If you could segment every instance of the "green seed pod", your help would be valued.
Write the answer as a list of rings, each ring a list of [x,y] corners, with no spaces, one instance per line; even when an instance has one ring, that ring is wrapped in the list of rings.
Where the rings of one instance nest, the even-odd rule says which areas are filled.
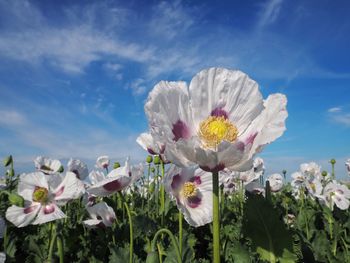
[[[159,165],[161,162],[161,160],[159,156],[155,156],[153,160],[153,161],[155,165]]]
[[[13,163],[13,159],[11,154],[10,156],[6,157],[3,162],[5,167],[6,167]]]
[[[320,174],[324,177],[326,177],[328,175],[327,171],[322,171],[322,174]]]
[[[114,162],[113,169],[116,169],[120,167],[121,166],[119,162]]]
[[[330,163],[334,165],[336,162],[336,160],[335,159],[331,159],[330,162]]]
[[[151,195],[154,191],[155,189],[155,184],[156,183],[152,182],[149,187],[149,191]]]
[[[150,155],[148,155],[146,159],[147,164],[148,163],[152,163],[153,159],[154,158]]]
[[[159,257],[157,252],[155,251],[151,251],[147,254],[146,263],[158,263],[159,261]]]
[[[153,174],[155,172],[155,168],[153,167],[152,166],[150,170]]]
[[[11,194],[8,195],[8,198],[11,204],[14,205],[21,207],[24,207],[24,201],[23,197],[22,197],[19,195],[11,193]]]
[[[59,173],[63,173],[64,172],[64,168],[61,164],[61,166],[58,171]]]

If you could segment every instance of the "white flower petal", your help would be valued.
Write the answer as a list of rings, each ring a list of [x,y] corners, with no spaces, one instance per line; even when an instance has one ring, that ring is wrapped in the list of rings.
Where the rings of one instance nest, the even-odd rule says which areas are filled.
[[[96,228],[102,221],[103,220],[91,219],[87,219],[89,220],[85,220],[83,221],[84,225],[85,225],[90,228]]]
[[[68,163],[68,171],[75,173],[78,178],[78,179],[83,180],[88,176],[89,172],[86,164],[80,160],[71,158]]]
[[[98,168],[103,169],[107,168],[109,165],[109,163],[110,161],[108,156],[101,156],[97,158],[96,165]]]
[[[193,116],[196,127],[198,127],[200,122],[211,116],[213,111],[222,110],[226,113],[229,120],[238,128],[240,133],[245,130],[248,125],[258,116],[263,109],[263,100],[260,92],[259,92],[257,83],[242,72],[237,70],[230,70],[222,68],[209,68],[198,73],[192,80],[189,87],[189,92],[191,101]]]
[[[13,205],[7,209],[6,214],[6,219],[18,227],[23,227],[28,225],[32,223],[32,222],[37,215],[41,207],[42,206],[38,203],[32,203],[31,206],[25,207],[27,208],[20,207]]]
[[[18,185],[18,194],[22,196],[25,200],[30,201],[32,201],[32,196],[34,191],[36,187],[42,187],[48,189],[49,189],[47,180],[45,175],[41,172],[33,172],[35,173],[24,174],[20,175],[20,177]]]
[[[54,199],[55,201],[64,202],[71,201],[69,200],[80,198],[78,197],[82,196],[85,191],[84,183],[76,177],[76,175],[72,172],[67,172],[65,177],[60,185],[53,191],[54,195]]]
[[[0,263],[5,263],[6,261],[6,254],[2,252],[0,252]]]
[[[89,179],[92,185],[94,185],[101,181],[105,179],[105,176],[103,172],[99,171],[96,171],[94,170],[89,173]]]
[[[65,218],[66,216],[59,207],[55,204],[51,203],[52,204],[48,204],[41,206],[41,208],[36,218],[32,224],[34,225],[41,224],[42,224],[59,219]]]
[[[93,205],[95,206],[87,207],[87,211],[88,211],[90,215],[93,220],[100,220],[104,225],[108,227],[112,226],[116,218],[116,216],[114,210],[104,202],[100,202],[100,203]]]
[[[36,169],[40,170],[41,171],[46,174],[49,174],[56,173],[60,170],[61,166],[62,166],[60,161],[59,160],[51,159],[46,157],[40,156],[38,156],[34,161]]]
[[[145,107],[145,111],[150,123],[151,129],[160,136],[165,136],[165,139],[177,141],[181,138],[189,139],[194,132],[191,111],[186,83],[184,82],[170,82],[160,81],[149,94]],[[160,127],[161,127],[161,133],[157,132]]]
[[[130,184],[131,180],[132,179],[128,176],[122,175],[118,175],[114,177],[107,178],[88,188],[87,191],[90,194],[101,197],[107,196],[112,194],[118,191],[120,191],[126,188]]]

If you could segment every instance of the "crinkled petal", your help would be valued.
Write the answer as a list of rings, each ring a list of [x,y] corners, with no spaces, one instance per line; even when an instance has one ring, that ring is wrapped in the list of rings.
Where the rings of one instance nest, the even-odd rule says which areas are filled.
[[[84,180],[89,174],[88,168],[86,164],[80,160],[71,158],[68,163],[68,171],[75,173],[79,180]]]
[[[190,105],[189,104],[189,98],[186,83],[184,82],[172,82],[160,81],[149,94],[145,107],[145,111],[149,121],[151,128],[157,135],[162,136],[166,139],[176,141],[182,138],[189,139],[194,132]]]
[[[103,224],[108,227],[112,226],[116,218],[116,216],[114,210],[104,202],[101,202],[91,207],[87,207],[87,211],[88,211],[92,219],[97,219],[98,217],[99,216],[102,220]]]
[[[90,194],[101,197],[107,196],[116,192],[124,189],[129,186],[131,181],[131,177],[123,175],[118,175],[114,177],[107,178],[88,188],[87,191]]]
[[[82,196],[85,191],[84,183],[76,177],[76,175],[72,172],[67,172],[65,177],[61,183],[53,192],[55,201],[64,202],[71,201],[69,200],[80,198],[78,197]]]
[[[105,175],[100,171],[96,171],[94,170],[89,173],[89,179],[91,183],[92,184],[94,185],[101,181],[105,179]]]
[[[43,224],[49,222],[59,219],[65,218],[66,216],[62,211],[57,205],[53,203],[51,203],[41,206],[41,208],[36,218],[32,224],[35,225],[39,224]]]
[[[244,73],[237,70],[230,70],[222,68],[209,68],[198,73],[192,80],[189,87],[189,91],[191,102],[193,117],[196,127],[199,127],[199,123],[219,111],[221,115],[227,117],[238,129],[241,134],[248,126],[260,113],[263,109],[263,100],[258,88],[258,84]]]
[[[18,227],[23,227],[28,225],[31,224],[34,219],[37,215],[41,207],[42,206],[38,203],[33,203],[29,206],[24,208],[13,205],[7,209],[6,214],[6,219]]]
[[[45,175],[41,172],[33,172],[35,173],[24,174],[20,175],[20,177],[18,185],[18,194],[22,196],[25,200],[29,201],[33,201],[32,200],[33,193],[36,187],[42,187],[48,189],[49,189],[48,183]]]
[[[101,225],[102,220],[92,219],[87,219],[89,220],[85,220],[83,221],[84,225],[85,225],[90,228],[96,228],[100,223]]]

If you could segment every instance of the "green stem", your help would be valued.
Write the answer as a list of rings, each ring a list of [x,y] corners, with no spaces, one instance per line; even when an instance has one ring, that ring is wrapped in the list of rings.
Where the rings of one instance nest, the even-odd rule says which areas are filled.
[[[180,255],[182,255],[182,251],[183,235],[183,216],[181,212],[179,210],[179,212],[178,216],[179,214],[178,220],[179,218],[179,249]]]
[[[149,210],[150,206],[149,208],[150,202],[149,203],[150,195],[150,176],[151,164],[148,165],[147,181],[147,196],[146,194],[147,202],[147,214],[149,217]]]
[[[57,236],[57,246],[59,258],[59,262],[62,263],[64,263],[64,250],[63,239],[61,235]]]
[[[130,252],[129,263],[132,263],[133,261],[133,227],[132,220],[129,208],[126,202],[125,201],[124,205],[126,209],[128,215],[129,225],[130,241]]]
[[[160,263],[164,262],[162,260],[162,253],[161,248],[159,244],[160,243],[157,243],[158,253],[159,263]]]
[[[5,253],[7,248],[8,242],[8,227],[6,224],[5,228],[4,233],[3,239],[4,237],[3,249],[4,247],[4,251]]]
[[[161,197],[161,215],[161,225],[163,228],[164,224],[165,208],[165,192],[164,183],[162,182],[160,187]],[[163,181],[164,179],[165,169],[163,161],[161,161],[161,175]]]
[[[151,246],[152,251],[155,251],[155,247],[158,236],[164,233],[168,234],[172,242],[174,247],[175,247],[175,250],[177,258],[177,262],[180,263],[182,262],[181,255],[179,251],[179,247],[178,246],[175,238],[171,231],[167,229],[163,228],[163,229],[158,230],[155,235],[152,241]]]
[[[48,262],[51,263],[53,262],[52,258],[54,246],[56,239],[57,235],[55,226],[52,222],[52,231],[53,231],[50,242],[49,251],[48,258]]]
[[[213,177],[213,263],[220,263],[220,234],[219,203],[219,187],[218,172],[214,172],[212,173]]]
[[[332,178],[334,181],[335,177],[335,163],[332,162],[331,164],[332,166]]]

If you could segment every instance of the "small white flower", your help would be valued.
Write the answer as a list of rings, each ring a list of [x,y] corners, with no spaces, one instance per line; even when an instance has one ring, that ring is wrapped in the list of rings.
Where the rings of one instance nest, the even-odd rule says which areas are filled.
[[[350,159],[348,159],[345,164],[346,168],[347,171],[349,176],[350,176]]]
[[[18,194],[24,198],[25,202],[25,207],[20,207],[13,205],[6,210],[6,219],[18,227],[23,227],[32,224],[41,224],[66,217],[65,215],[57,205],[63,205],[68,201],[78,198],[84,193],[84,185],[80,180],[76,178],[75,174],[68,172],[62,181],[57,187],[53,187],[48,181],[46,176],[41,171],[28,174],[21,174],[18,185]]]
[[[91,218],[91,219],[83,221],[83,223],[87,226],[91,228],[102,227],[111,227],[116,219],[116,216],[114,210],[104,202],[100,202],[100,203],[94,205],[90,207],[87,207],[87,210]]]
[[[281,190],[283,186],[283,179],[282,175],[276,173],[269,176],[267,180],[268,180],[270,184],[270,188],[272,192],[277,192]]]
[[[258,180],[254,180],[256,181],[253,181],[249,183],[245,186],[245,190],[251,193],[265,195],[265,190],[263,186],[262,187]]]
[[[108,156],[101,156],[97,158],[96,165],[97,168],[104,169],[108,168],[109,164],[110,161]]]
[[[3,238],[4,232],[5,232],[6,224],[4,219],[0,216],[0,238]]]
[[[165,190],[174,198],[176,199],[177,207],[184,215],[185,220],[191,225],[197,227],[210,223],[213,215],[212,208],[213,207],[212,200],[212,174],[196,167],[180,168],[172,166],[169,170],[164,179]]]
[[[36,169],[42,172],[47,175],[52,174],[58,173],[61,168],[61,163],[59,160],[51,159],[46,157],[40,156],[38,156],[34,161]]]
[[[159,155],[162,160],[164,163],[168,163],[168,162],[164,153],[165,151],[165,143],[162,143],[153,136],[152,135],[151,133],[142,133],[136,140],[137,143],[145,150],[150,154],[153,155]]]
[[[311,181],[306,181],[305,184],[306,188],[312,199],[316,198],[314,197],[319,198],[322,194],[323,188],[322,184],[320,180],[316,178],[315,178]]]
[[[77,178],[81,180],[84,180],[88,175],[89,174],[87,166],[85,163],[77,159],[73,159],[71,158],[68,163],[67,165],[68,171],[70,171],[76,174]]]
[[[0,252],[0,263],[5,263],[6,259],[6,254],[2,252]]]
[[[305,175],[307,179],[312,181],[315,177],[316,178],[320,180],[322,179],[321,171],[321,167],[314,162],[309,162],[311,163],[304,163],[300,165],[300,171]]]
[[[350,190],[344,185],[340,184],[334,180],[326,185],[323,192],[324,200],[326,204],[329,208],[333,210],[334,203],[338,208],[340,208],[341,210],[345,210],[349,208],[350,202]]]

